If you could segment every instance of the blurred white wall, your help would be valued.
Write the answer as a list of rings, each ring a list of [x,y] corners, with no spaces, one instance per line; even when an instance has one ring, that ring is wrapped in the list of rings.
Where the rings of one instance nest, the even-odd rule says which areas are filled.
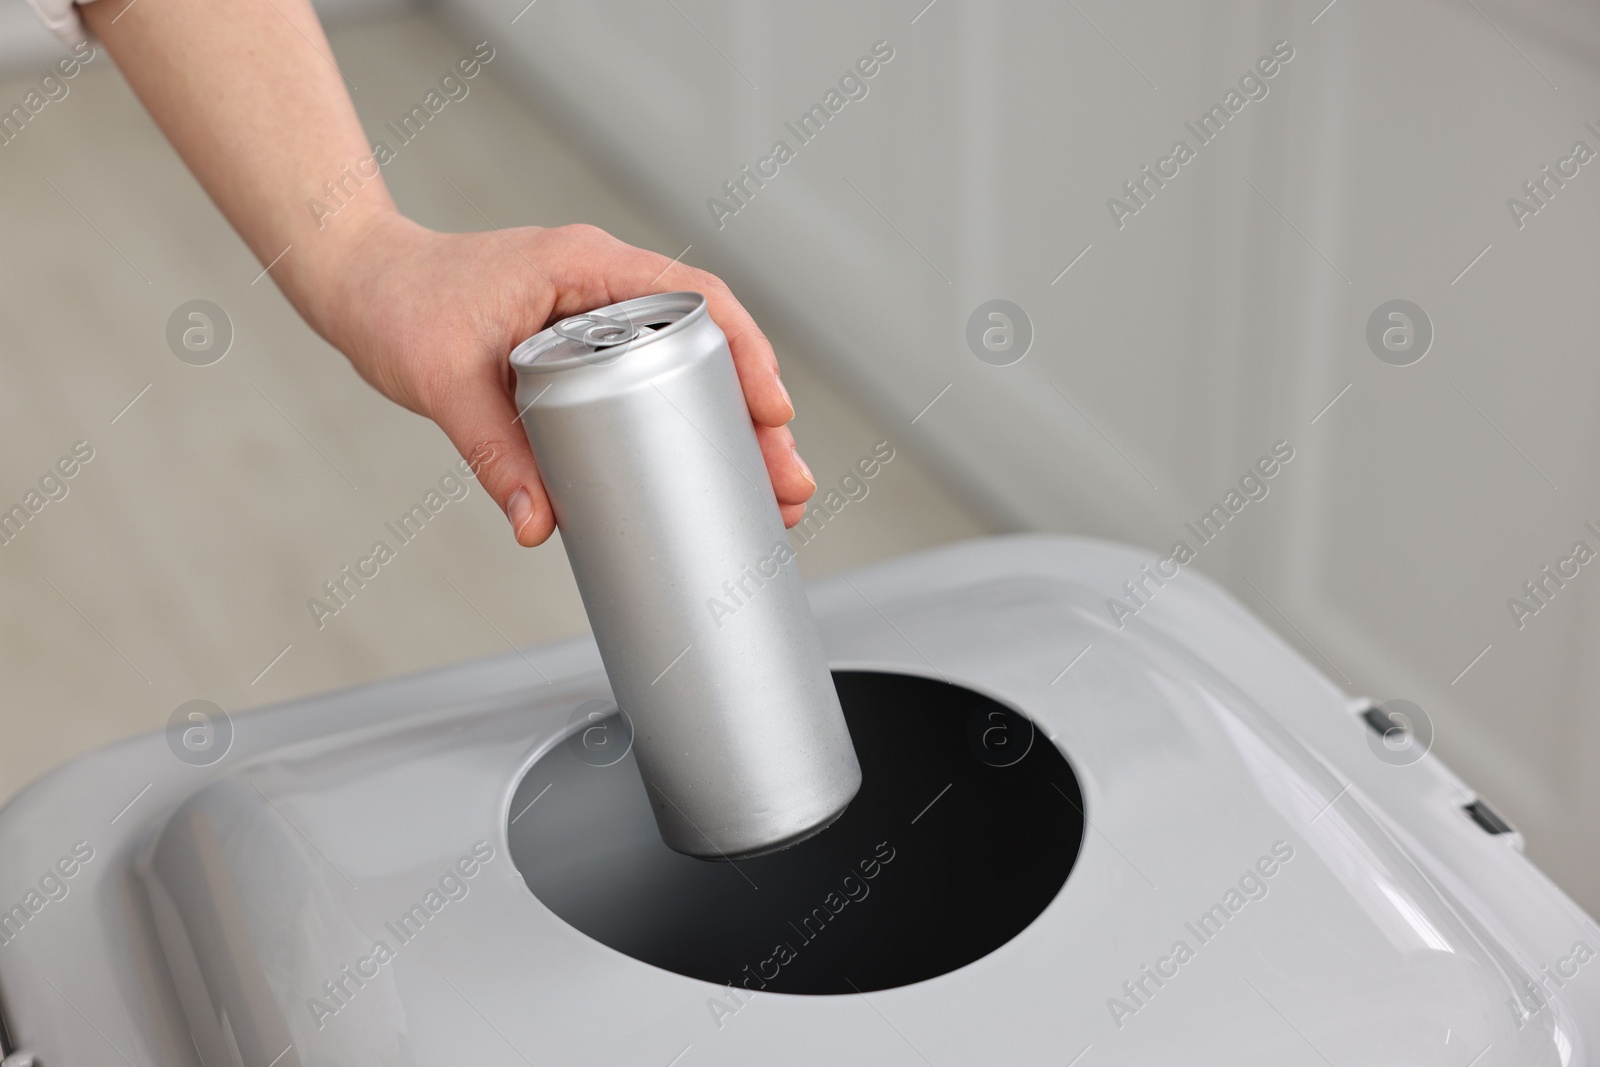
[[[1506,202],[1583,142],[1600,152],[1600,10],[1565,0],[1384,3],[1368,0],[1006,4],[944,0],[865,5],[829,0],[802,5],[453,0],[452,12],[503,51],[525,85],[710,266],[737,280],[767,321],[785,325],[998,524],[1109,536],[1166,551],[1279,440],[1295,455],[1196,561],[1355,695],[1415,701],[1432,717],[1438,751],[1527,832],[1533,857],[1592,911],[1600,909],[1597,666],[1600,566],[1583,568],[1519,627],[1507,602],[1581,540],[1600,551],[1593,406],[1600,162],[1584,165],[1520,228]],[[980,362],[965,340],[969,314],[992,298],[1015,302],[1032,322],[1032,350],[1009,367]],[[1379,360],[1366,337],[1369,316],[1396,298],[1421,306],[1435,334],[1424,359],[1404,367]],[[894,53],[808,144],[788,129],[882,40]],[[1294,54],[1204,147],[1189,129],[1279,42]],[[1120,227],[1107,203],[1182,138],[1196,154]],[[740,169],[770,156],[781,138],[795,154],[758,188]],[[745,203],[727,198],[724,182],[743,179]]]

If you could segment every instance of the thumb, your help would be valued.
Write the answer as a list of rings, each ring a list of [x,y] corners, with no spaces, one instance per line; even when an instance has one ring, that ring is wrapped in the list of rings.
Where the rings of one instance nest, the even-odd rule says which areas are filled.
[[[523,426],[513,401],[508,366],[494,361],[479,362],[431,405],[429,413],[468,463],[481,485],[507,516],[517,541],[524,547],[537,546],[549,538],[555,527],[554,515]]]

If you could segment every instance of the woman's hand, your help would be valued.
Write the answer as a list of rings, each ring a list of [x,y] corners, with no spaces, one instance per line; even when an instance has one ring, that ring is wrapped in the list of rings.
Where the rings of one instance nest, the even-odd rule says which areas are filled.
[[[726,334],[784,519],[793,526],[815,486],[784,424],[794,415],[769,343],[721,280],[621,242],[593,227],[525,228],[474,234],[434,233],[401,217],[379,175],[341,187],[350,198],[331,218],[310,209],[334,181],[349,182],[351,167],[372,154],[310,0],[162,0],[158,4],[84,3],[78,8],[182,157],[303,317],[347,356],[365,379],[393,400],[435,421],[477,470],[480,482],[508,516],[521,545],[541,544],[553,531],[553,515],[513,402],[512,348],[559,318],[650,293],[692,290],[706,295],[711,316]]]
[[[328,284],[309,287],[307,315],[319,332],[347,355],[360,374],[390,399],[436,422],[476,468],[480,483],[507,514],[520,545],[535,546],[547,539],[554,528],[554,516],[514,403],[515,375],[507,358],[513,347],[560,318],[646,294],[690,290],[705,294],[711,316],[726,335],[786,526],[800,520],[815,484],[785,424],[795,415],[770,344],[724,283],[712,275],[626,244],[590,225],[453,234],[433,232],[389,211],[361,221],[361,233],[345,235],[341,257],[324,263]]]

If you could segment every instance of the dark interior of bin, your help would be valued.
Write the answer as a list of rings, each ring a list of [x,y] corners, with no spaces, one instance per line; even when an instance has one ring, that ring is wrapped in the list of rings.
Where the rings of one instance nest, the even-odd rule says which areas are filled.
[[[835,681],[863,771],[862,789],[845,814],[824,832],[780,853],[734,862],[706,862],[675,853],[662,844],[631,754],[625,719],[618,715],[575,733],[530,767],[509,810],[512,857],[536,898],[579,931],[631,957],[694,978],[774,993],[839,994],[885,989],[933,978],[984,957],[1017,935],[1041,913],[1063,885],[1079,852],[1084,828],[1083,802],[1075,775],[1059,751],[1017,712],[963,687],[925,678],[873,672],[835,672]]]

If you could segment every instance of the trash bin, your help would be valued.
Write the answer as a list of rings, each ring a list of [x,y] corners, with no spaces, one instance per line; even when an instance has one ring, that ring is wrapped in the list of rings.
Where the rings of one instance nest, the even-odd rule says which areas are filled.
[[[864,773],[861,794],[831,829],[782,853],[724,864],[678,855],[662,844],[631,757],[631,724],[615,709],[592,641],[571,641],[234,716],[226,754],[209,765],[178,758],[161,733],[89,754],[37,783],[0,813],[0,993],[11,1065],[143,1064],[260,1067],[468,1064],[1154,1064],[1158,1063],[1583,1064],[1600,1036],[1600,936],[1591,920],[1521,855],[1517,834],[1434,757],[1380,759],[1384,715],[1347,696],[1214,584],[1188,571],[1120,621],[1105,606],[1150,558],[1121,546],[1049,537],[1010,537],[953,545],[816,584],[809,592]]]

